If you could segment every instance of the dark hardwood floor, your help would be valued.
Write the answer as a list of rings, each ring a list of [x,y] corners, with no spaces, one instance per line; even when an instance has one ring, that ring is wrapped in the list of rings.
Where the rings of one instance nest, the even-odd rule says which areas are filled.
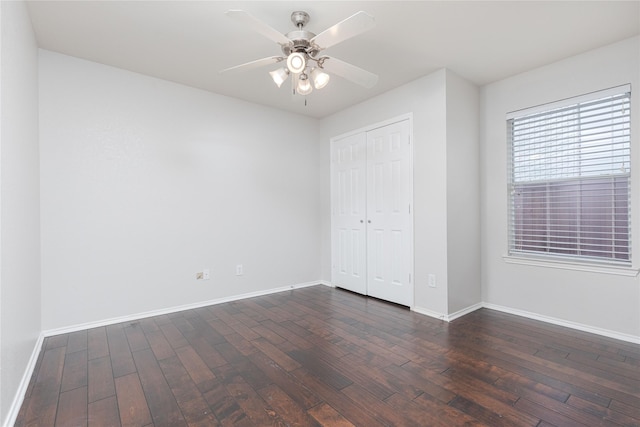
[[[361,426],[629,426],[640,426],[640,346],[485,309],[479,310],[448,324],[386,303],[322,285],[47,338],[18,418],[17,426]]]

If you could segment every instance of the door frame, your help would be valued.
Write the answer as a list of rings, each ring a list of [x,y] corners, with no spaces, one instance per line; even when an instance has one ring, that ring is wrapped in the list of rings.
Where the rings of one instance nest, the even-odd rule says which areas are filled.
[[[411,209],[410,214],[409,229],[410,243],[409,241],[410,283],[413,290],[409,307],[413,311],[415,304],[415,277],[414,252],[414,163],[413,113],[409,112],[380,122],[375,123],[340,134],[330,138],[330,193],[330,247],[331,285],[336,288],[334,281],[336,266],[334,258],[337,243],[334,237],[334,194],[333,194],[335,182],[334,181],[334,142],[360,133],[364,133],[396,123],[408,120],[409,124],[409,135],[410,141],[409,154],[410,174],[411,178],[409,183],[410,201]]]

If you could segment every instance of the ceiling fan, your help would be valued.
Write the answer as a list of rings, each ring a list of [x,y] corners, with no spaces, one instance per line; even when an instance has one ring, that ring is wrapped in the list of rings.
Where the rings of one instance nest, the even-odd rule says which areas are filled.
[[[321,54],[323,50],[364,32],[375,26],[375,21],[373,17],[362,11],[358,12],[329,28],[317,35],[304,29],[310,18],[309,14],[303,11],[296,11],[291,14],[291,20],[297,29],[285,34],[279,32],[267,24],[242,10],[230,10],[224,13],[229,17],[244,24],[249,28],[275,42],[281,46],[282,56],[271,56],[225,69],[219,72],[239,72],[273,64],[283,62],[284,66],[269,73],[276,84],[279,88],[291,76],[293,94],[307,95],[312,92],[313,88],[320,89],[326,86],[330,79],[330,73],[334,74],[367,88],[373,87],[377,82],[378,76],[349,63]]]

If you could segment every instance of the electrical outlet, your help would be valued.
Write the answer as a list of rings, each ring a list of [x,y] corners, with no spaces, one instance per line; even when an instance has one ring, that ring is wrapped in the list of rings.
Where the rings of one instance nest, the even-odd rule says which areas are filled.
[[[435,274],[428,274],[428,286],[434,288],[436,288],[436,278]]]
[[[196,279],[198,280],[202,280],[203,278],[203,272],[199,272],[197,273],[196,274]]]
[[[239,276],[243,275],[243,266],[242,264],[238,264],[236,267],[236,275]]]
[[[209,280],[210,278],[210,270],[208,269],[204,269],[202,275],[203,273],[203,277],[201,277],[205,280]]]

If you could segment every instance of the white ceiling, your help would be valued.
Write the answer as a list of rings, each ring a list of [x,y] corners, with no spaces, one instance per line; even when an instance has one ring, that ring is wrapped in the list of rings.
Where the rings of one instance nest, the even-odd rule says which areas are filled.
[[[482,85],[592,49],[640,34],[640,1],[363,1],[35,1],[28,4],[38,43],[42,48],[176,82],[217,93],[314,117],[323,117],[444,67],[477,84]],[[279,46],[224,15],[227,9],[243,9],[283,33],[294,30],[289,16],[293,10],[306,10],[312,17],[306,29],[317,34],[361,9],[376,17],[376,28],[326,50],[327,54],[351,63],[379,75],[379,82],[373,89],[366,89],[335,76],[326,88],[310,94],[306,107],[299,100],[294,102],[286,84],[278,90],[267,73],[278,65],[253,70],[237,75],[219,74],[219,70],[256,59],[281,54]]]

